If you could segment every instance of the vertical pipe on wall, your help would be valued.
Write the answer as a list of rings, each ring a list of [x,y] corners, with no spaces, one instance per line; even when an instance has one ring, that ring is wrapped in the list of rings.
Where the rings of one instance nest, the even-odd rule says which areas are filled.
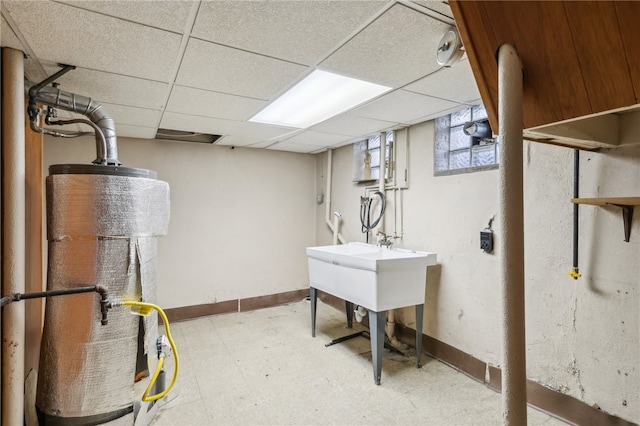
[[[568,274],[576,280],[580,277],[578,262],[579,226],[579,204],[574,202],[573,207],[573,270]],[[579,198],[579,166],[580,162],[579,157],[579,150],[575,148],[574,153],[574,198]]]
[[[2,52],[2,188],[2,294],[23,293],[25,289],[25,182],[24,75],[23,52],[3,47]],[[2,310],[2,424],[11,425],[23,425],[24,389],[25,309],[24,302],[6,305]]]
[[[379,172],[379,176],[378,189],[382,194],[386,196],[385,189],[386,162],[387,145],[386,144],[386,132],[380,132],[380,151]],[[385,220],[384,215],[381,215],[380,222],[379,221],[378,231],[385,232]]]
[[[332,176],[332,156],[333,150],[328,148],[327,169],[327,192],[325,202],[325,221],[331,231],[334,232],[335,230],[334,224],[332,223],[330,214],[331,208],[331,198]],[[337,236],[338,240],[343,244],[347,243],[342,235],[338,231]]]
[[[526,366],[525,339],[524,266],[524,224],[523,201],[523,124],[522,101],[523,70],[521,61],[514,47],[506,43],[498,49],[498,111],[501,154],[500,165],[500,196],[502,247],[501,277],[503,317],[503,350],[502,391],[503,424],[508,425],[523,425],[527,423]]]

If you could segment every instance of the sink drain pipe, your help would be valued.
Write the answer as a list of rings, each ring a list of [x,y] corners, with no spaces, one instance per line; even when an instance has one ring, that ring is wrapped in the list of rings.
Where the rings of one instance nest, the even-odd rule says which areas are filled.
[[[522,63],[515,48],[508,44],[503,44],[498,51],[498,112],[501,155],[499,168],[500,190],[500,214],[502,235],[500,239],[503,243],[501,260],[502,326],[503,331],[502,354],[502,404],[504,425],[527,425],[526,357],[525,324],[524,259],[523,169],[523,113],[522,100],[523,72]]]
[[[386,159],[387,155],[386,132],[380,132],[380,157],[379,168],[378,191],[382,195],[381,200],[384,204],[381,204],[381,211],[377,231],[381,233],[385,234],[384,202],[386,195],[385,189],[386,183],[385,177],[387,173],[386,170],[387,166]],[[385,326],[385,333],[392,346],[397,347],[401,347],[404,345],[397,338],[395,334],[395,311],[391,308],[387,313],[387,320]]]

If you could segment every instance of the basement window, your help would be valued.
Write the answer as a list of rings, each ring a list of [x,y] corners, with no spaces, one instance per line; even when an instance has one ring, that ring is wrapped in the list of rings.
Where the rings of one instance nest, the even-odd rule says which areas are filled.
[[[354,172],[353,182],[366,182],[378,180],[380,175],[381,143],[380,133],[353,144]],[[385,176],[385,181],[393,177],[393,160],[389,162],[389,158],[393,159],[394,131],[385,132],[386,138]]]
[[[499,147],[490,129],[486,111],[483,105],[477,105],[435,119],[434,166],[434,176],[471,172],[498,168],[499,159]],[[488,134],[482,135],[476,134],[470,135],[463,130],[468,127],[469,123],[477,123],[478,127],[488,126]]]

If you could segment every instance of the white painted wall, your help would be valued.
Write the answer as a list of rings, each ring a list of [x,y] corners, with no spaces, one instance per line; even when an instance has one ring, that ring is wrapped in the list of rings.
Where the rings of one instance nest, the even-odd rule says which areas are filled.
[[[164,307],[186,306],[294,290],[308,286],[305,246],[331,244],[331,235],[324,221],[325,205],[315,203],[317,192],[327,193],[326,153],[315,156],[258,150],[122,139],[119,146],[121,160],[128,166],[154,169],[171,186],[172,212],[169,236],[159,239],[159,300]],[[624,244],[621,214],[618,209],[589,206],[580,207],[580,279],[575,281],[566,275],[572,266],[571,237],[572,227],[573,153],[571,149],[526,143],[525,164],[525,203],[528,377],[630,421],[640,420],[640,325],[639,290],[640,222],[636,213],[630,242]],[[490,363],[500,366],[499,238],[493,255],[479,250],[479,232],[498,211],[498,170],[439,177],[433,177],[433,126],[430,122],[410,127],[410,188],[402,192],[404,236],[395,246],[437,252],[439,265],[429,269],[424,326],[425,333]],[[640,151],[629,149],[615,153],[582,153],[581,196],[640,196],[637,183],[640,179]],[[352,146],[334,150],[331,212],[338,210],[344,215],[341,230],[348,241],[364,241],[359,222],[359,198],[365,190],[352,182]],[[93,140],[64,140],[45,138],[45,164],[91,161],[95,157]],[[415,326],[413,309],[399,310],[396,321]],[[386,230],[392,235],[394,202],[390,194]]]
[[[526,243],[528,375],[532,379],[580,399],[591,405],[596,403],[605,411],[634,422],[640,422],[640,261],[640,222],[635,214],[630,242],[624,242],[623,223],[620,208],[612,207],[580,206],[579,259],[581,278],[574,280],[566,275],[572,268],[572,204],[567,202],[573,193],[573,150],[532,143],[527,145],[525,194],[526,206]],[[640,179],[640,152],[636,148],[598,153],[581,152],[580,197],[640,196],[637,183]]]
[[[168,236],[158,239],[158,302],[165,308],[188,306],[285,292],[307,287],[308,281],[305,248],[315,243],[315,158],[311,155],[275,151],[181,143],[119,138],[119,159],[125,166],[152,169],[158,173],[158,178],[169,183],[171,194],[171,217]],[[50,164],[91,162],[95,157],[95,143],[93,139],[59,139],[46,137],[45,142],[45,176]]]
[[[572,268],[572,227],[573,153],[572,149],[525,142],[525,214],[527,349],[527,374],[529,378],[628,420],[640,421],[640,296],[638,288],[640,273],[640,220],[635,219],[630,243],[624,243],[621,213],[618,209],[580,206],[580,270],[583,275],[577,282],[566,275]],[[494,254],[483,253],[479,247],[479,233],[498,212],[498,170],[433,177],[433,124],[429,122],[410,127],[410,189],[403,191],[404,237],[396,246],[438,253],[438,266],[429,268],[423,332],[498,367],[501,363],[501,310],[499,294],[499,260],[501,244],[496,236]],[[640,150],[626,151],[610,154],[582,153],[581,196],[640,196],[637,183],[640,179]],[[360,196],[364,189],[352,182],[352,146],[333,151],[332,211],[341,211],[344,217],[342,231],[348,241],[364,241],[358,218]],[[318,244],[330,244],[331,235],[323,219],[325,205],[316,209]],[[318,191],[326,191],[326,157],[318,155]],[[412,308],[397,312],[396,321],[415,327],[415,317]],[[393,233],[393,220],[387,220],[386,232]],[[493,229],[499,234],[497,216]],[[388,207],[389,215],[393,215],[393,202]]]

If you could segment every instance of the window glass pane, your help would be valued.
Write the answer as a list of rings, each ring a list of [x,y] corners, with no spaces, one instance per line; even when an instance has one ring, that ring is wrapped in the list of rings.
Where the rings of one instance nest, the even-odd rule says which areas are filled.
[[[372,168],[380,165],[380,149],[378,148],[376,149],[370,149],[369,152],[371,157],[370,158],[370,164]]]
[[[472,120],[475,121],[486,119],[488,118],[487,113],[483,105],[477,105],[472,108]]]
[[[372,167],[371,170],[371,179],[378,180],[379,178],[379,171],[380,173],[379,167]]]
[[[448,134],[448,130],[451,126],[451,122],[450,115],[440,117],[436,118],[435,123],[435,127],[436,133],[441,132],[447,132]]]
[[[390,131],[386,133],[386,140],[387,144],[388,144],[394,141],[394,132],[392,131]]]
[[[435,144],[435,151],[438,152],[448,152],[449,150],[449,133],[448,128],[446,133],[442,132],[443,133],[436,133]]]
[[[450,125],[453,126],[461,125],[467,122],[471,121],[471,107],[466,109],[455,112],[451,114],[451,120]]]
[[[379,135],[375,135],[377,136],[370,137],[368,140],[369,144],[369,148],[379,148],[380,146],[380,139]]]
[[[355,181],[359,181],[364,179],[365,175],[365,162],[368,155],[367,150],[367,140],[362,140],[364,141],[357,142],[353,144],[353,168],[354,172],[353,179]]]
[[[440,117],[435,120],[435,152],[445,151],[449,151],[449,144],[450,122],[450,116],[449,115]]]
[[[449,153],[447,152],[436,152],[435,155],[434,167],[436,172],[444,171],[448,170],[449,166]]]
[[[466,150],[452,151],[449,154],[449,169],[457,169],[470,167],[470,149],[464,149]]]
[[[452,127],[450,134],[450,149],[451,151],[464,148],[469,148],[471,145],[472,137],[467,135],[463,132],[463,126],[456,127]]]
[[[489,144],[487,145],[481,145],[473,146],[471,152],[471,165],[475,167],[476,166],[483,166],[495,164],[495,144]]]

